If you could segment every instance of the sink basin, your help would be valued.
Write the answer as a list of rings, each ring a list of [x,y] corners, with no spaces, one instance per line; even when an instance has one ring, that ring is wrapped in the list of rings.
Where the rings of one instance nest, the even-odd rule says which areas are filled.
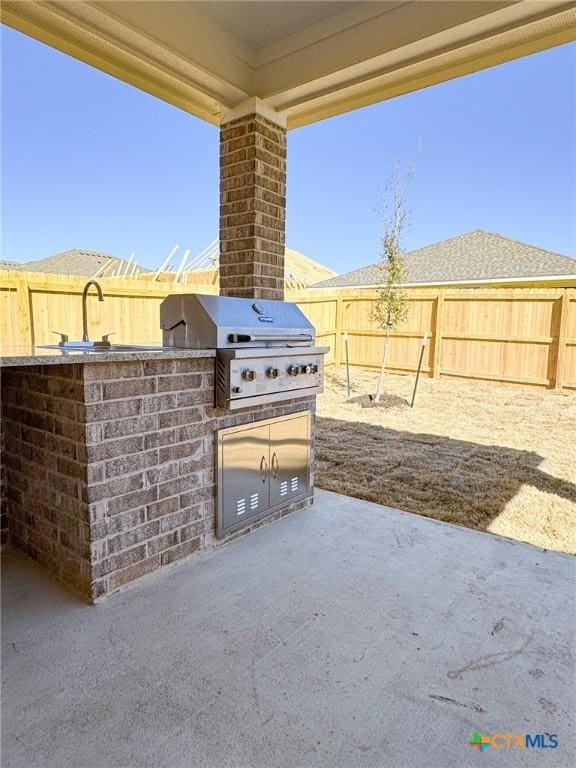
[[[112,344],[106,347],[98,346],[92,346],[83,342],[76,344],[73,342],[67,342],[65,346],[61,346],[57,344],[36,345],[40,348],[61,350],[64,353],[68,351],[82,351],[88,353],[99,353],[122,352],[134,351],[134,352],[157,351],[165,351],[171,349],[166,347],[150,345]]]

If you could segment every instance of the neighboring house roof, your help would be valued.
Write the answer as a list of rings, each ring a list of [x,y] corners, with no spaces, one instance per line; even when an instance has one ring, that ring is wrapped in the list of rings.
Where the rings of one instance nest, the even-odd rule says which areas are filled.
[[[21,271],[106,277],[117,274],[120,266],[120,274],[130,276],[134,262],[130,265],[128,261],[100,252],[76,249],[72,249],[43,259],[23,263],[9,262],[0,262],[0,268],[5,264],[4,268]],[[321,280],[335,276],[337,273],[292,249],[285,248],[285,277],[287,287],[294,289],[306,287]],[[187,273],[188,280],[193,280],[195,273],[203,276],[203,282],[216,282],[219,250],[218,241],[214,241],[202,254],[191,262],[193,269]],[[169,280],[174,278],[176,272],[171,269],[160,274],[160,280]],[[135,271],[152,275],[154,271],[138,266]],[[178,257],[174,262],[178,265]]]
[[[335,277],[337,273],[330,269],[295,250],[286,247],[285,252],[285,279],[288,287],[295,288],[306,287],[321,280]]]
[[[445,283],[486,281],[501,282],[509,279],[554,277],[559,276],[576,276],[576,260],[571,258],[498,235],[480,230],[476,230],[405,254],[406,271],[404,284],[440,284]],[[362,287],[378,285],[383,282],[382,266],[377,263],[364,268],[331,278],[314,284],[314,288]]]
[[[12,270],[16,270],[20,269],[22,265],[21,264],[17,262],[4,260],[0,260],[0,269]]]
[[[287,288],[294,289],[306,287],[321,280],[325,280],[336,275],[337,273],[293,249],[285,248],[285,279]],[[191,280],[195,272],[210,273],[216,273],[219,262],[219,250],[218,241],[214,241],[197,258],[192,260],[193,269],[188,273]]]
[[[64,252],[56,254],[46,258],[17,264],[8,268],[22,271],[91,276],[110,276],[117,272],[119,266],[122,274],[128,269],[128,275],[131,274],[134,261],[129,267],[129,261],[104,253],[89,250],[71,249]],[[135,269],[144,272],[151,271],[139,266]]]

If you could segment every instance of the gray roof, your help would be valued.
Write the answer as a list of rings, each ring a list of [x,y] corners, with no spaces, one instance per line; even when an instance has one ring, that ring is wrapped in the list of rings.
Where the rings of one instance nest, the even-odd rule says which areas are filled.
[[[406,272],[404,282],[421,284],[459,282],[474,282],[480,280],[502,281],[512,278],[532,278],[571,275],[576,278],[576,260],[492,233],[477,230],[405,254]],[[382,267],[377,263],[363,268],[313,284],[315,288],[355,287],[379,285],[383,282]]]
[[[8,269],[15,269],[34,272],[92,276],[101,270],[100,276],[111,276],[121,264],[122,274],[128,266],[128,261],[108,254],[89,250],[73,249],[42,259],[21,263],[10,262],[10,266],[2,267]],[[150,272],[145,268],[138,265],[137,269],[141,272]],[[128,275],[132,271],[133,261],[129,268]]]

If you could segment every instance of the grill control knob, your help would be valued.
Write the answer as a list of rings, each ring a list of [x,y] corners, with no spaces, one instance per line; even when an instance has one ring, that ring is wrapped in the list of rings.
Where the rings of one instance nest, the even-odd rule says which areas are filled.
[[[306,365],[302,365],[300,371],[303,374],[308,374],[312,373],[312,365],[308,364]]]
[[[289,365],[287,371],[290,376],[297,376],[299,373],[299,367],[296,365]]]
[[[266,371],[266,375],[270,378],[277,378],[279,374],[279,370],[278,369],[273,367],[269,367]]]
[[[256,376],[256,372],[253,370],[249,369],[245,369],[242,373],[242,378],[247,381],[252,381],[254,380]]]
[[[311,372],[314,373],[318,373],[319,368],[317,364],[315,364],[311,366]]]

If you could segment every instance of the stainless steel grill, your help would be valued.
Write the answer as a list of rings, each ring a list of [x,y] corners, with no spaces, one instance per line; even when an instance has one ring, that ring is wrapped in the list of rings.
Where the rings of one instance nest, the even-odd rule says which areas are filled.
[[[218,407],[232,410],[316,394],[323,389],[323,360],[328,348],[315,346],[315,329],[296,305],[288,302],[246,299],[195,294],[170,295],[162,302],[160,314],[164,347],[217,349],[215,388],[215,402]]]

